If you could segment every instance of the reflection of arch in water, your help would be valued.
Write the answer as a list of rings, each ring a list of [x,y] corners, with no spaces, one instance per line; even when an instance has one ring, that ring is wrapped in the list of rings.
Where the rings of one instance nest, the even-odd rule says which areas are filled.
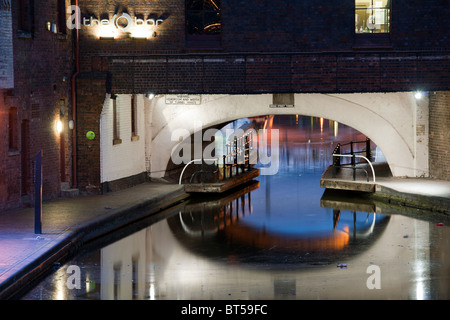
[[[355,255],[369,247],[383,232],[389,221],[389,216],[377,215],[373,213],[368,214],[363,223],[356,221],[353,228],[348,225],[339,227],[340,210],[339,217],[335,217],[332,223],[336,226],[331,233],[312,237],[308,235],[295,235],[287,236],[260,229],[241,223],[245,214],[251,214],[251,193],[241,194],[226,203],[218,202],[214,205],[210,202],[196,204],[197,208],[187,206],[187,210],[167,220],[170,228],[175,236],[189,251],[215,259],[223,259],[241,263],[268,263],[275,266],[287,263],[314,263],[320,260],[330,263],[351,256]],[[247,211],[231,210],[229,208],[247,208]],[[353,216],[362,216],[363,212],[353,212]],[[365,245],[355,250],[361,244]]]

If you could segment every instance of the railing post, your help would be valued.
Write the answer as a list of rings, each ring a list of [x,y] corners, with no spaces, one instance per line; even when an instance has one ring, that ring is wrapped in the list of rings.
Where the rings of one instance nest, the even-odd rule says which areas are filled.
[[[352,159],[353,175],[353,181],[357,180],[356,179],[356,167],[355,160],[355,156],[356,155],[352,154],[352,158],[350,159]]]
[[[236,169],[236,175],[238,175],[238,166],[237,168],[238,162],[238,149],[237,138],[235,138],[234,143],[234,165]]]
[[[250,171],[250,166],[251,168],[250,163],[250,136],[247,136],[246,139],[246,143],[245,148],[247,152],[247,170]]]
[[[333,162],[332,177],[336,179],[337,167],[340,166],[340,156],[336,156],[336,154],[340,154],[340,143],[338,143],[333,153]]]
[[[371,146],[371,140],[368,138],[366,138],[366,156],[370,161],[371,159],[371,149],[370,144]]]

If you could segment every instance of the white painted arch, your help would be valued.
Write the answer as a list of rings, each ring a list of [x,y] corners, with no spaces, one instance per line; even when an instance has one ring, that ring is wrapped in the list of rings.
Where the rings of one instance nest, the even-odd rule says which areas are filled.
[[[428,176],[428,100],[427,96],[418,101],[415,97],[413,92],[399,92],[397,93],[364,93],[342,94],[294,94],[295,103],[294,108],[272,108],[268,107],[273,103],[273,94],[249,95],[201,95],[201,104],[193,105],[182,105],[166,104],[166,99],[164,95],[157,96],[147,102],[149,110],[147,119],[148,136],[150,144],[147,148],[149,163],[150,176],[156,178],[163,177],[173,149],[179,141],[172,141],[171,137],[174,130],[182,128],[193,134],[199,122],[205,128],[242,118],[274,114],[296,114],[330,119],[354,128],[370,138],[382,151],[394,176]]]

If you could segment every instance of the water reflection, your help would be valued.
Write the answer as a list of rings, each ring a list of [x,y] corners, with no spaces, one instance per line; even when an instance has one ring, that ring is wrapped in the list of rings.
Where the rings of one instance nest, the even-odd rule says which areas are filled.
[[[329,163],[335,142],[365,139],[357,132],[339,124],[337,136],[335,123],[324,120],[293,116],[265,119],[263,124],[281,129],[280,171],[275,176],[262,176],[239,190],[224,197],[195,199],[166,213],[167,219],[120,232],[119,239],[111,239],[98,250],[85,252],[59,269],[28,294],[24,299],[268,299],[450,299],[450,242],[450,221],[406,209],[399,209],[377,203],[364,202],[344,194],[325,192],[319,185],[320,175]],[[379,266],[381,289],[369,289],[367,283],[369,275],[367,271],[370,266]],[[80,267],[81,289],[69,289],[72,274],[66,273],[69,264]],[[446,226],[437,227],[435,218]]]

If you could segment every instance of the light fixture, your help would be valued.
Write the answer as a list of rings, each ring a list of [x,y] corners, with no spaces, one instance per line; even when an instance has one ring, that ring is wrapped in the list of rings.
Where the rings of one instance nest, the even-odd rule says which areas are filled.
[[[98,35],[101,40],[114,40],[115,38],[115,30],[113,26],[109,25],[100,25],[98,31]]]
[[[56,125],[56,127],[57,133],[61,133],[63,129],[63,125],[61,121],[62,120],[57,120]]]
[[[417,91],[414,96],[416,96],[414,97],[418,100],[422,98],[423,97],[423,93],[421,91]]]
[[[148,38],[149,36],[149,30],[142,25],[136,25],[133,29],[131,33],[131,37],[134,39],[139,39],[144,40]]]
[[[68,125],[69,129],[72,130],[74,129],[74,120],[69,120]]]
[[[154,93],[147,93],[146,96],[147,99],[153,99],[155,95]]]

